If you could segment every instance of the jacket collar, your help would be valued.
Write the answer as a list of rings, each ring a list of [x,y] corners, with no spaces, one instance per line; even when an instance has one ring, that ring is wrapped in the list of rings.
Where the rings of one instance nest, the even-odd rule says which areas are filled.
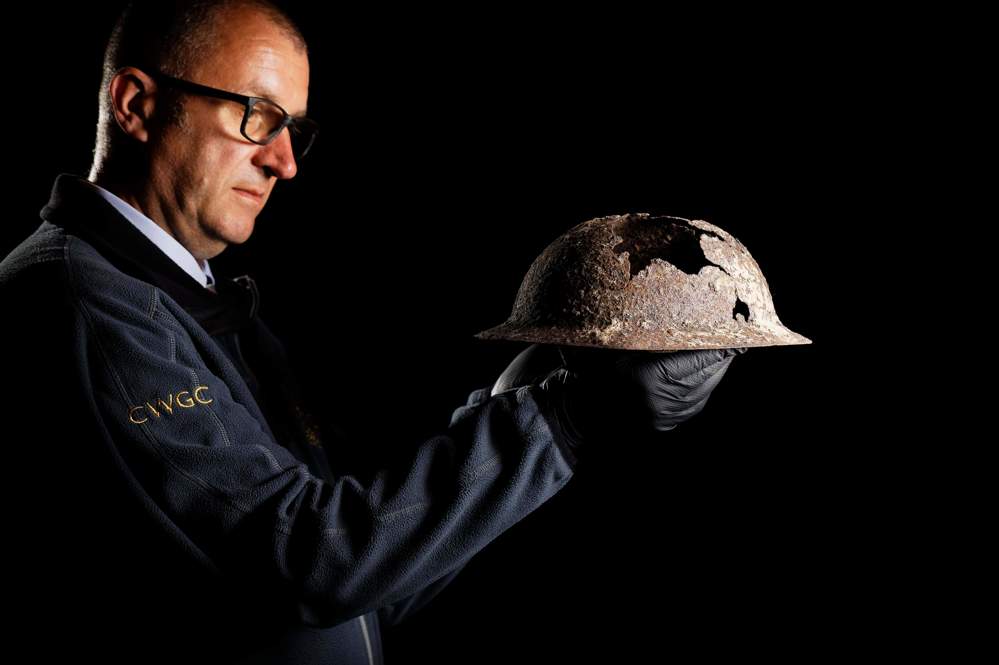
[[[216,275],[216,294],[207,289],[180,267],[134,226],[79,175],[61,172],[56,178],[49,201],[41,210],[41,217],[88,242],[112,264],[122,272],[160,288],[202,325],[209,334],[214,335],[241,329],[256,315],[259,305],[259,294],[253,279],[246,275],[233,278]]]

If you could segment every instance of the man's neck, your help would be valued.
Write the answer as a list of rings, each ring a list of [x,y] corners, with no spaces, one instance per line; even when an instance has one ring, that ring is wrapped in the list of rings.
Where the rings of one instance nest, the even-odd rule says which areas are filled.
[[[106,172],[92,170],[86,179],[96,186],[106,190],[139,213],[165,232],[169,237],[176,241],[179,246],[184,248],[195,261],[203,273],[208,274],[209,270],[207,259],[197,257],[177,239],[176,235],[172,233],[168,227],[154,216],[147,213],[139,203],[139,198],[134,194],[136,185],[128,183],[112,177]]]
[[[130,181],[116,177],[107,169],[98,170],[95,166],[86,179],[110,192],[134,208],[153,221],[166,232],[176,239],[171,231],[164,223],[148,213],[140,203],[139,198],[134,194],[137,188],[134,180]]]

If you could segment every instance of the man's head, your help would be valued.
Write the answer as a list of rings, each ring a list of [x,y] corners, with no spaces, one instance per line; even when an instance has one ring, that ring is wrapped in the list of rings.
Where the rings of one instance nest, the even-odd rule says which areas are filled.
[[[89,179],[115,192],[169,232],[198,259],[213,258],[232,243],[242,243],[251,235],[256,217],[266,202],[278,178],[293,178],[298,169],[287,128],[266,146],[254,143],[240,133],[245,106],[235,101],[191,94],[154,77],[156,72],[227,91],[270,99],[295,117],[306,115],[310,69],[305,41],[291,19],[266,0],[179,0],[172,2],[135,2],[126,8],[111,34],[105,54],[94,162]],[[261,193],[259,200],[240,192],[240,188]]]

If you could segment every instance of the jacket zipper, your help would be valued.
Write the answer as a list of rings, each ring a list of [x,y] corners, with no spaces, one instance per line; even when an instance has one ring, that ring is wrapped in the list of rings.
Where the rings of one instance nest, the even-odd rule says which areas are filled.
[[[374,665],[372,649],[369,635],[366,623],[363,615],[358,617],[360,622],[367,652],[369,665]]]

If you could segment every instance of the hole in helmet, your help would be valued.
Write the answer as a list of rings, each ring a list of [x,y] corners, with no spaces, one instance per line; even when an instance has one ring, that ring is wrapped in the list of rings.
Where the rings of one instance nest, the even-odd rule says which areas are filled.
[[[742,317],[741,322],[745,323],[749,321],[750,312],[747,304],[737,297],[735,306],[733,309],[733,318],[736,320],[740,320],[740,314]]]
[[[654,218],[657,223],[650,223],[651,220],[634,220],[614,230],[624,239],[612,248],[617,254],[628,250],[631,276],[635,276],[650,264],[656,258],[666,261],[685,273],[695,276],[705,266],[712,265],[724,271],[722,267],[708,260],[700,246],[699,237],[704,234],[717,238],[716,234],[691,226],[683,218],[664,218],[671,221],[662,224],[662,218]]]

